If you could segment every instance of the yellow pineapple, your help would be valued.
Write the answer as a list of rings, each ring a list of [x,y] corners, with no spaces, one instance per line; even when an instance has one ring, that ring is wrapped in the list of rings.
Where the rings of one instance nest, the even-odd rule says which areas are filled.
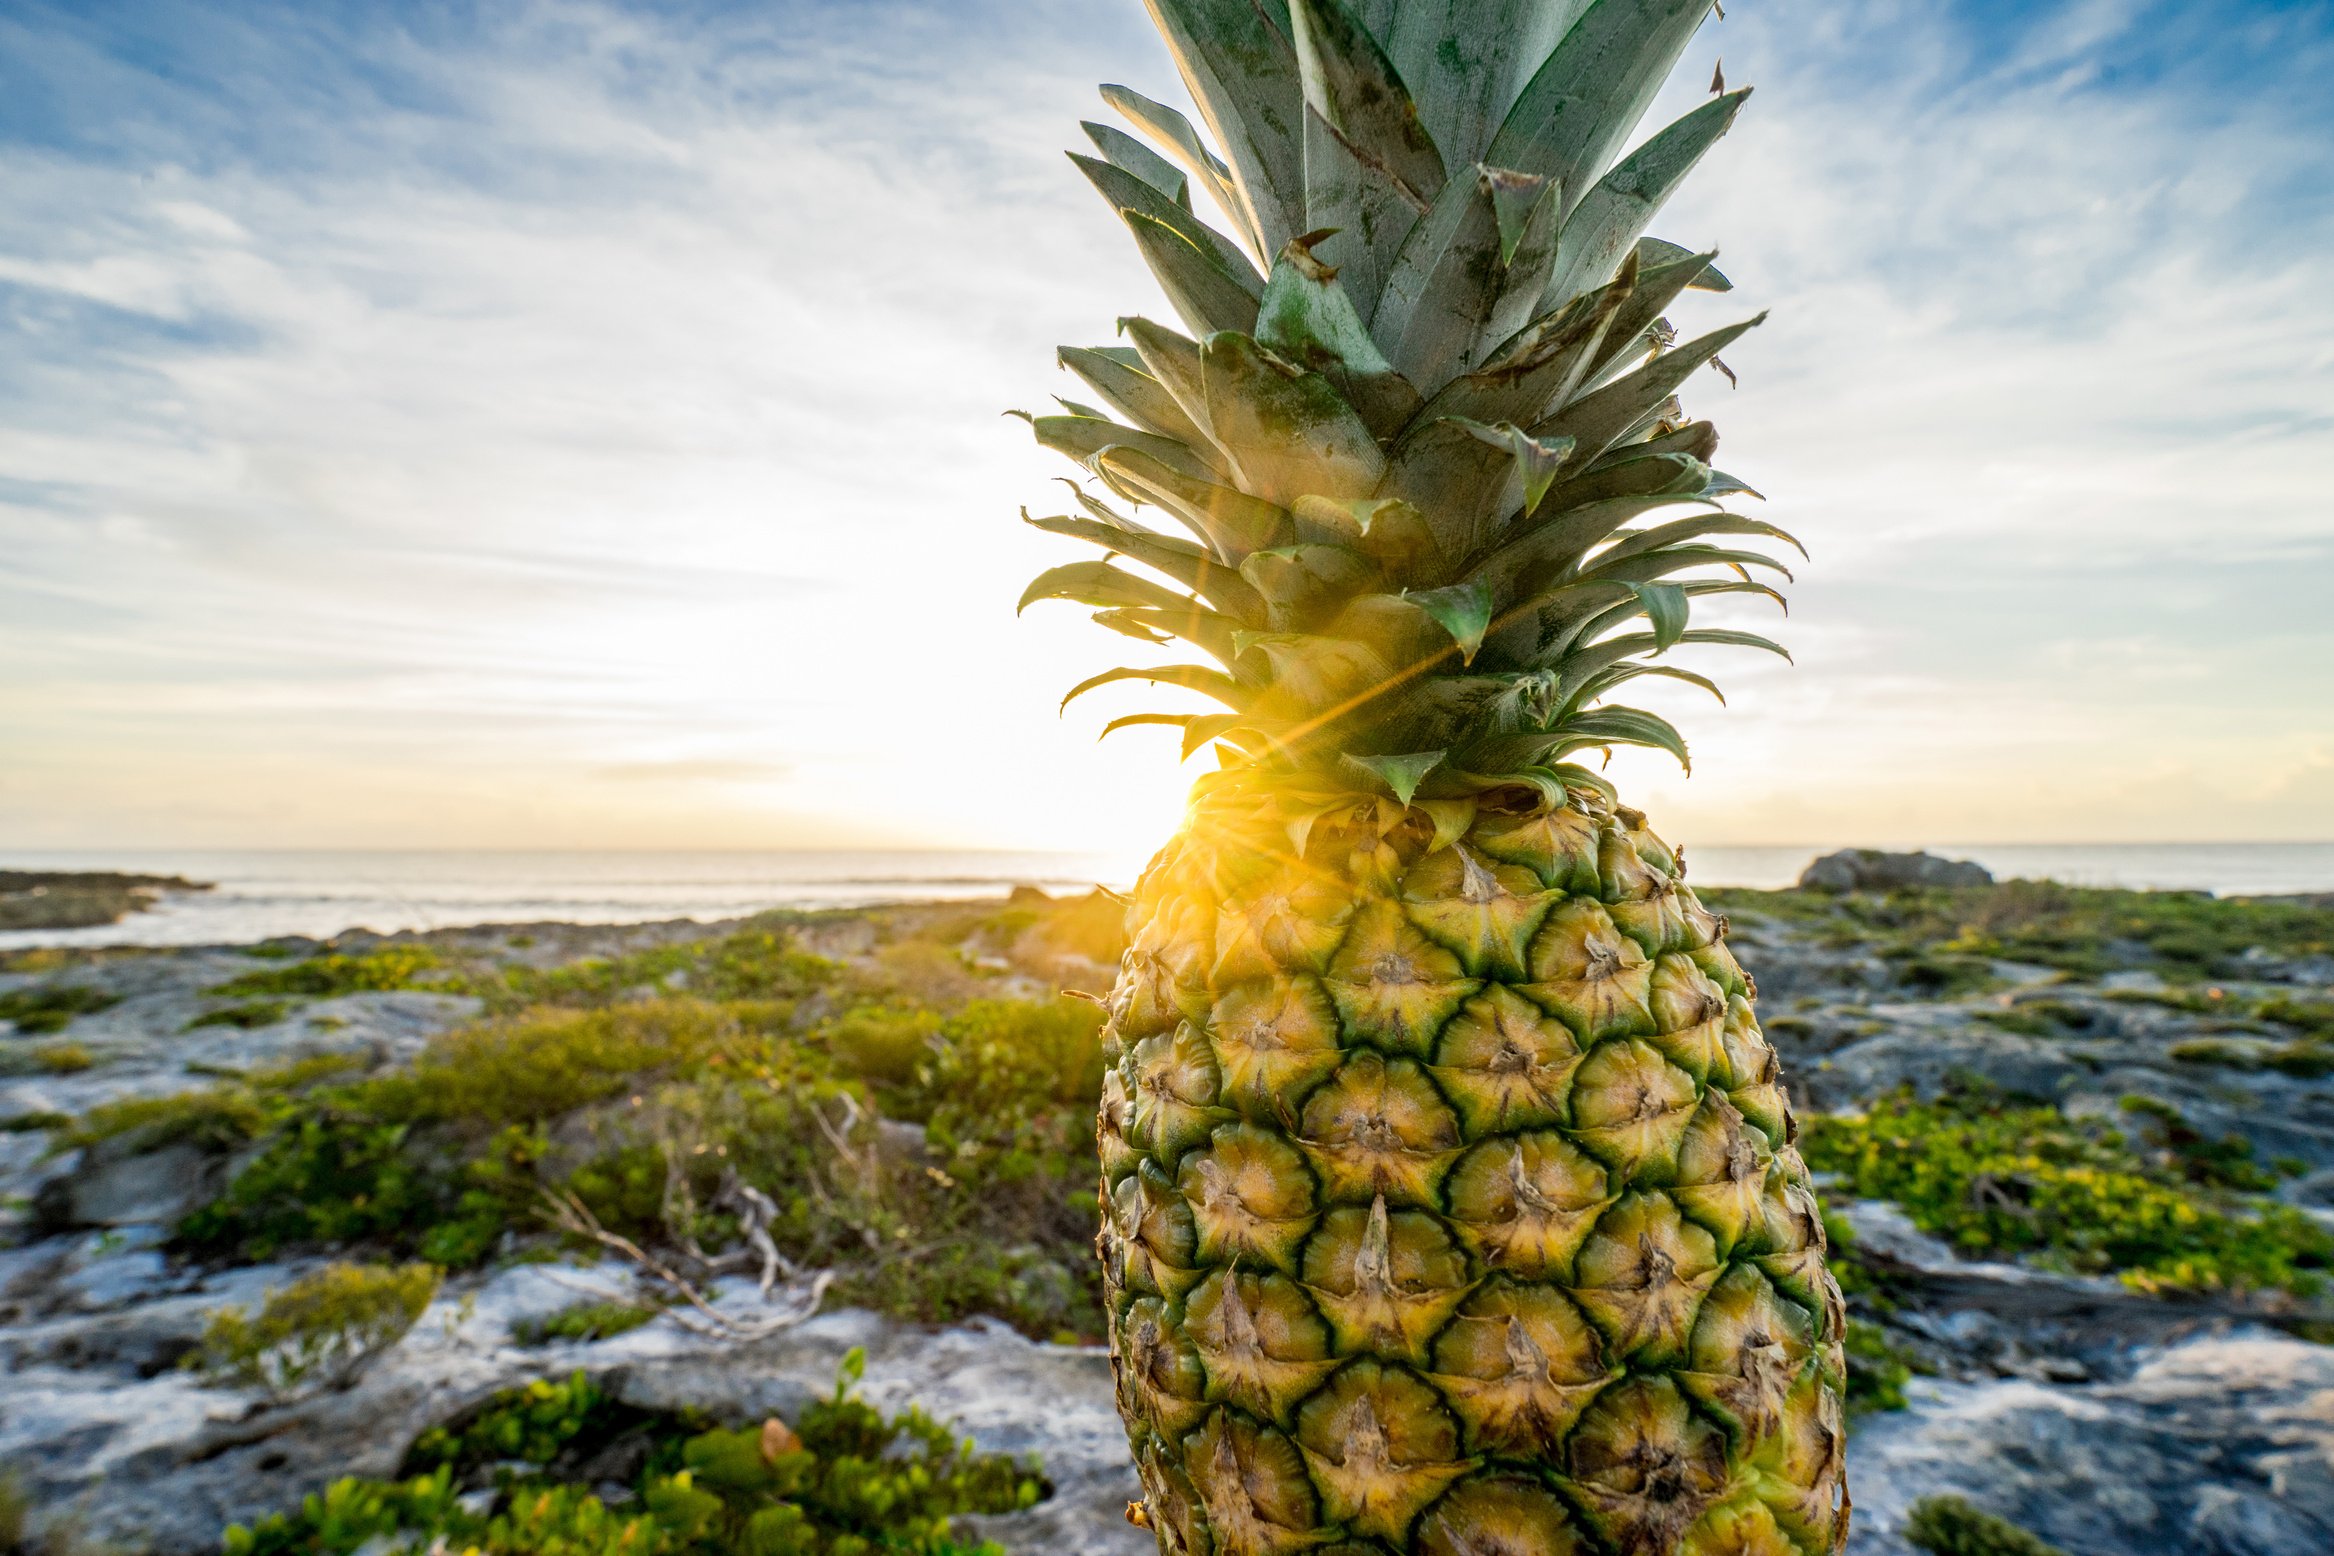
[[[1138,888],[1107,1030],[1101,1237],[1120,1401],[1164,1553],[1438,1556],[1814,1556],[1844,1541],[1841,1308],[1787,1102],[1744,975],[1670,850],[1576,754],[1628,743],[1686,752],[1671,724],[1605,698],[1643,675],[1711,684],[1668,658],[1682,644],[1774,645],[1742,631],[1689,627],[1694,598],[1773,591],[1756,540],[1790,538],[1721,504],[1747,488],[1711,467],[1717,436],[1675,397],[1748,323],[1678,345],[1663,314],[1685,289],[1727,290],[1711,259],[1645,235],[1652,213],[1734,117],[1747,93],[1726,91],[1629,150],[1630,132],[1709,9],[1705,0],[1149,0],[1207,127],[1119,86],[1103,94],[1151,142],[1097,123],[1080,166],[1124,218],[1184,327],[1126,319],[1120,344],[1061,353],[1104,403],[1035,419],[1038,437],[1085,468],[1079,513],[1032,521],[1111,554],[1048,571],[1023,600],[1074,599],[1129,637],[1191,644],[1208,662],[1105,671],[1072,691],[1138,679],[1209,695],[1222,713],[1134,715],[1222,758]]]

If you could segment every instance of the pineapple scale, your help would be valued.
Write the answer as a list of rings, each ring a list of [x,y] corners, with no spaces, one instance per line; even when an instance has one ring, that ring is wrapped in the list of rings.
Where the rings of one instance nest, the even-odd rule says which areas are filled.
[[[1630,809],[1574,789],[1559,807],[1538,796],[1486,799],[1462,834],[1442,844],[1427,812],[1369,805],[1299,836],[1200,807],[1139,884],[1106,1034],[1109,1070],[1098,1121],[1105,1213],[1100,1238],[1117,1391],[1165,1556],[1821,1556],[1845,1539],[1843,1310],[1775,1055],[1759,1032],[1752,985],[1668,849]]]

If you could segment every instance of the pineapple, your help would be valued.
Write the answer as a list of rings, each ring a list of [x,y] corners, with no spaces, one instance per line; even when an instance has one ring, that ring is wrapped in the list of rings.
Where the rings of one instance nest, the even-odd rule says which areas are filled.
[[[1044,573],[1022,601],[1075,600],[1125,636],[1193,649],[1196,662],[1104,671],[1071,691],[1138,680],[1203,694],[1222,712],[1135,714],[1220,757],[1130,904],[1130,947],[1107,1009],[1100,1237],[1119,1399],[1147,1495],[1131,1512],[1175,1555],[1814,1556],[1844,1542],[1842,1309],[1785,1093],[1725,929],[1684,883],[1684,863],[1579,755],[1630,743],[1687,754],[1669,722],[1605,699],[1648,675],[1717,688],[1668,654],[1685,644],[1780,648],[1744,631],[1688,625],[1698,597],[1775,593],[1765,542],[1791,537],[1721,504],[1749,489],[1711,466],[1717,438],[1675,395],[1756,319],[1679,344],[1663,314],[1686,289],[1728,290],[1712,259],[1645,234],[1662,200],[1734,119],[1747,93],[1723,91],[1630,150],[1628,139],[1712,0],[1148,0],[1206,125],[1115,85],[1102,95],[1141,135],[1094,123],[1079,167],[1124,219],[1181,323],[1124,319],[1120,343],[1060,353],[1098,401],[1032,420],[1039,440],[1083,466],[1074,513],[1031,521],[1108,553]]]

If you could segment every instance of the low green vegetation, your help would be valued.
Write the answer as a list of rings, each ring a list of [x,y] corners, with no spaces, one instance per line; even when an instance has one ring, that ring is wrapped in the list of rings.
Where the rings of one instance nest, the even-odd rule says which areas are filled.
[[[267,1295],[256,1314],[234,1306],[214,1311],[188,1364],[211,1380],[262,1389],[281,1400],[315,1388],[339,1386],[354,1378],[371,1360],[401,1339],[429,1306],[440,1286],[441,1272],[428,1264],[389,1268],[335,1262]]]
[[[1920,1227],[1970,1255],[2023,1255],[2077,1273],[2113,1273],[2137,1289],[2317,1292],[2334,1257],[2334,1236],[2299,1211],[2252,1197],[2275,1184],[2242,1140],[2206,1141],[2159,1104],[2135,1099],[2117,1121],[2067,1118],[2056,1108],[1970,1088],[1924,1102],[1907,1092],[1881,1099],[1861,1115],[1808,1118],[1801,1147],[1814,1170],[1835,1175],[1841,1192],[1897,1201]]]
[[[206,990],[212,995],[230,998],[279,996],[313,998],[330,998],[354,993],[398,990],[411,987],[444,964],[435,952],[421,945],[390,945],[351,955],[330,951],[251,972]]]
[[[949,1527],[960,1514],[1011,1512],[1036,1504],[1046,1489],[1034,1465],[979,1454],[916,1409],[889,1419],[852,1396],[864,1359],[856,1350],[845,1360],[833,1397],[813,1404],[792,1427],[777,1418],[733,1431],[687,1416],[633,1410],[606,1397],[580,1374],[564,1383],[540,1382],[500,1396],[467,1425],[424,1435],[401,1482],[345,1480],[306,1500],[300,1511],[227,1532],[227,1556],[346,1556],[373,1542],[498,1556],[904,1556],[1002,1556],[999,1546],[958,1542]],[[596,1491],[609,1480],[625,1486],[626,1497],[612,1507]]]
[[[410,1067],[367,1074],[345,1057],[232,1076],[180,1096],[107,1104],[73,1123],[58,1143],[136,1151],[185,1141],[241,1157],[234,1179],[177,1228],[180,1248],[209,1260],[240,1261],[315,1250],[465,1269],[501,1254],[555,1249],[589,1225],[662,1251],[694,1279],[710,1273],[701,1251],[737,1247],[757,1191],[774,1207],[766,1231],[785,1259],[836,1273],[835,1297],[925,1322],[993,1313],[1038,1338],[1092,1338],[1102,1328],[1091,1246],[1097,1172],[1090,1113],[1100,1084],[1099,1011],[1068,999],[995,998],[995,978],[957,948],[967,936],[1012,943],[1032,926],[994,926],[972,910],[877,947],[864,965],[846,967],[806,952],[788,931],[768,923],[700,942],[544,971],[374,959],[365,979],[427,975],[486,999],[489,1017],[435,1039]],[[330,953],[252,974],[302,988],[338,986],[359,974],[306,974]],[[554,1202],[582,1210],[556,1229]]]
[[[86,1047],[77,1043],[50,1043],[19,1052],[0,1052],[0,1076],[19,1075],[42,1075],[63,1076],[81,1073],[97,1064],[96,1056]]]
[[[608,1301],[583,1301],[538,1318],[522,1320],[513,1326],[513,1338],[522,1346],[536,1347],[565,1342],[588,1342],[611,1338],[641,1327],[656,1318],[658,1310],[652,1306]]]
[[[1957,1496],[1931,1496],[1915,1502],[1909,1513],[1903,1534],[1907,1542],[1934,1556],[2068,1556],[2067,1552]]]
[[[282,1020],[291,1008],[289,1000],[251,1000],[210,1010],[188,1022],[185,1030],[219,1026],[250,1030],[274,1024]]]
[[[1881,894],[1715,889],[1703,895],[1715,910],[1733,915],[1788,920],[1838,948],[1864,950],[1883,958],[1908,988],[1935,997],[1987,988],[1996,959],[2041,966],[2088,978],[2120,970],[2150,970],[2182,986],[2238,975],[2249,950],[2290,958],[2334,955],[2334,911],[2288,902],[2218,899],[2202,894],[2071,887],[2051,882],[2014,881],[1990,887],[1910,889]]]
[[[30,989],[22,989],[0,994],[0,1021],[10,1022],[21,1035],[46,1035],[64,1030],[77,1017],[99,1013],[120,1003],[120,998],[86,986],[53,985]]]

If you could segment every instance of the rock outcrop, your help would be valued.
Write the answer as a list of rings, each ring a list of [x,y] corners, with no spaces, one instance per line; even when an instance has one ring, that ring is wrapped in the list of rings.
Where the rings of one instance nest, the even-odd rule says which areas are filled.
[[[1917,887],[1967,887],[1992,885],[1992,874],[1975,863],[1945,859],[1925,852],[1894,853],[1870,849],[1848,849],[1825,855],[1809,865],[1798,880],[1799,887],[1843,891],[1888,890]]]

